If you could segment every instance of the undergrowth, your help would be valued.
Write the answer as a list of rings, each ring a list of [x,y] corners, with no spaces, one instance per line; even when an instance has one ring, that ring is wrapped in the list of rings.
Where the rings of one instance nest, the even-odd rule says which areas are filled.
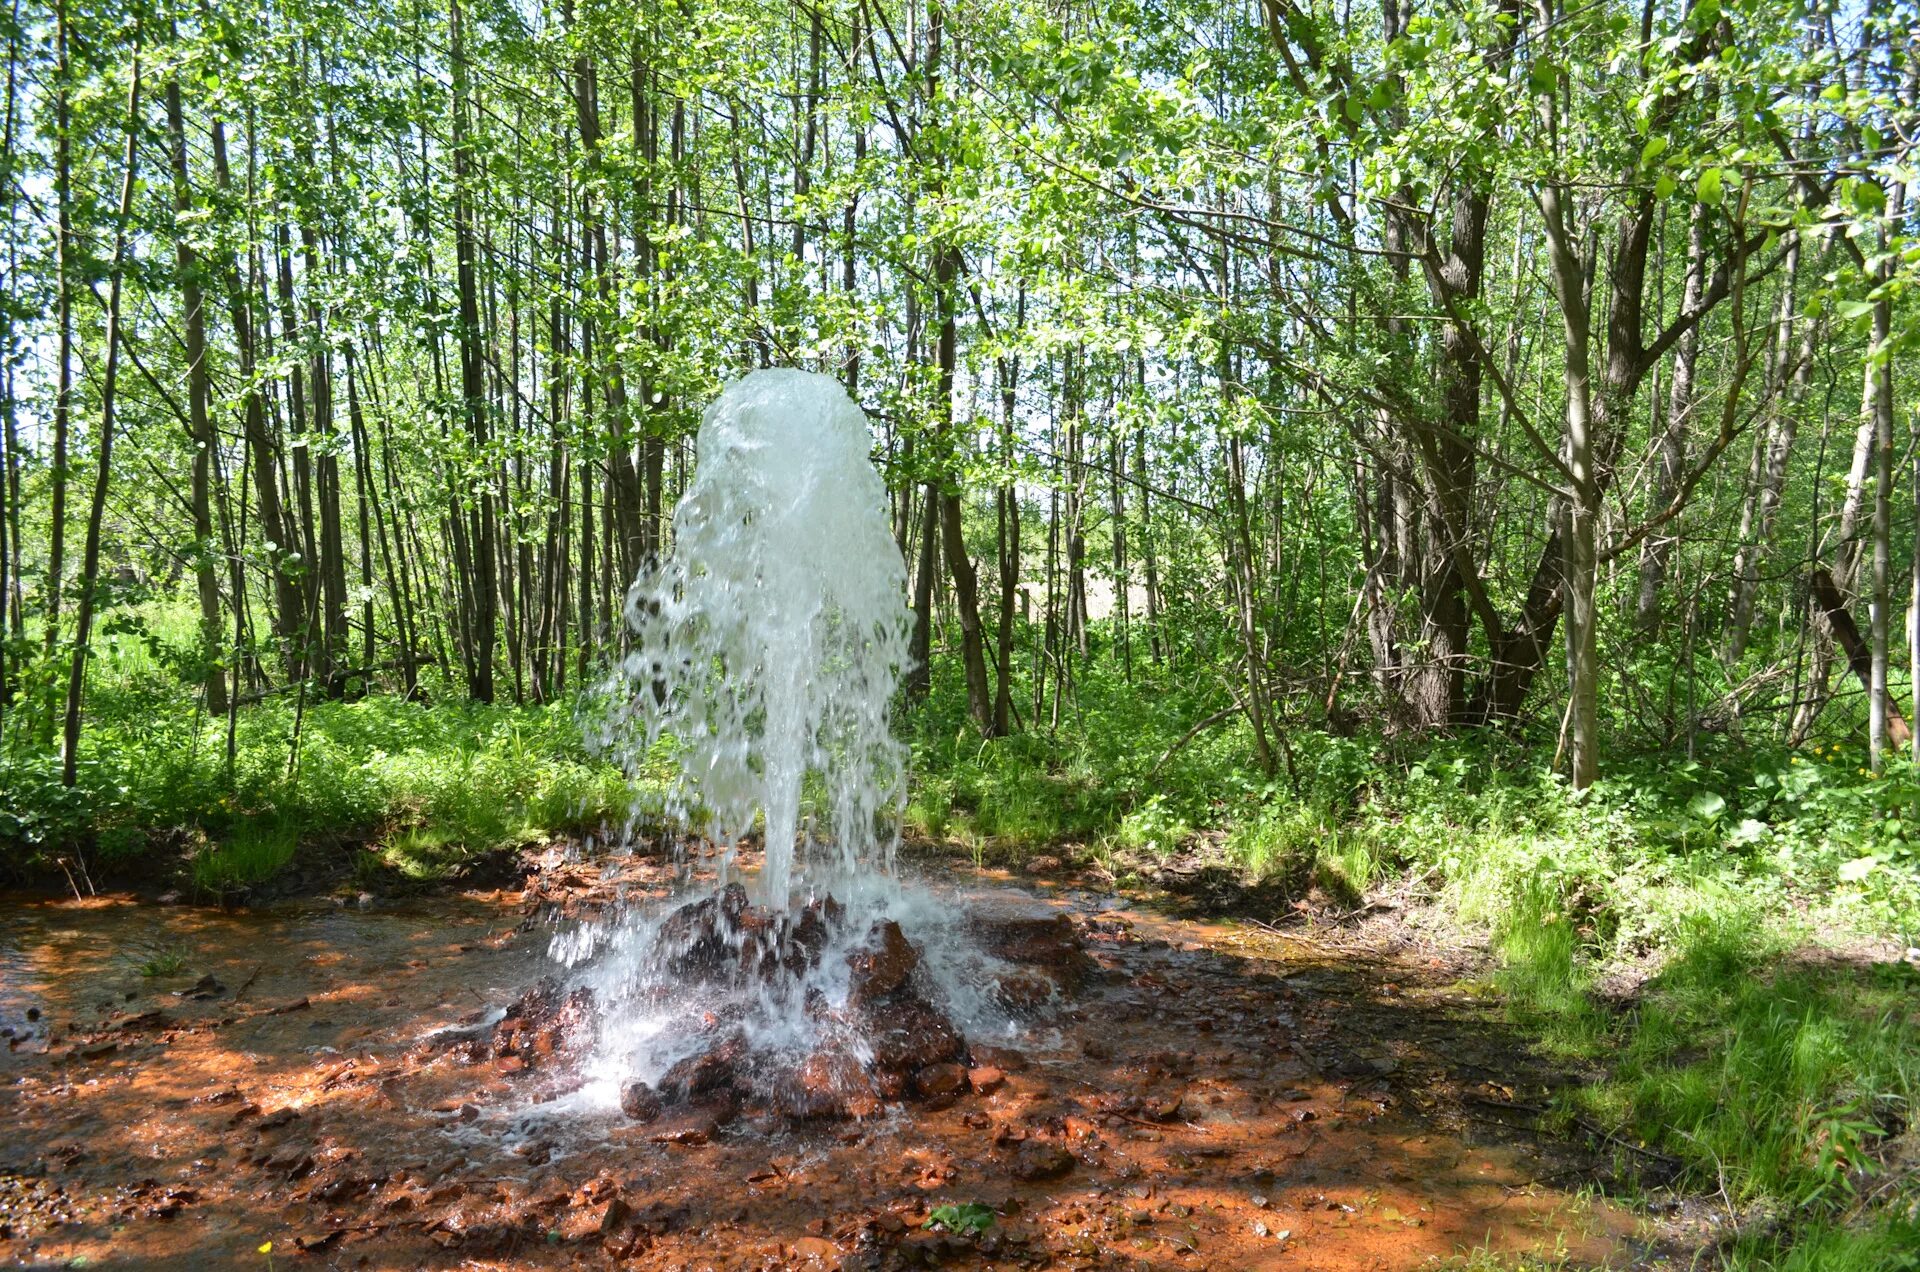
[[[1539,741],[1488,732],[1412,745],[1381,737],[1292,732],[1291,771],[1258,772],[1244,723],[1235,717],[1175,748],[1191,723],[1218,708],[1205,687],[1165,679],[1131,687],[1098,660],[1082,670],[1079,707],[1058,729],[983,744],[965,722],[959,685],[942,682],[914,723],[918,785],[907,815],[914,830],[984,855],[1081,852],[1122,873],[1186,851],[1213,852],[1297,896],[1316,888],[1339,909],[1384,881],[1407,880],[1489,940],[1506,1011],[1547,1050],[1585,1066],[1597,1080],[1560,1100],[1563,1125],[1594,1124],[1676,1162],[1679,1186],[1716,1195],[1741,1221],[1724,1263],[1742,1271],[1920,1269],[1920,970],[1880,952],[1920,942],[1920,780],[1904,760],[1879,779],[1868,776],[1856,722],[1832,711],[1833,733],[1795,753],[1757,739],[1702,738],[1693,758],[1615,752],[1605,781],[1577,798],[1549,770]]]
[[[1285,896],[1318,896],[1339,914],[1384,884],[1423,895],[1484,936],[1496,958],[1495,987],[1518,1025],[1595,1079],[1559,1100],[1565,1126],[1596,1125],[1676,1162],[1681,1185],[1713,1195],[1742,1221],[1725,1263],[1742,1270],[1911,1268],[1920,1240],[1920,972],[1881,953],[1920,942],[1920,780],[1904,760],[1880,780],[1865,774],[1859,722],[1833,709],[1820,739],[1794,753],[1760,737],[1702,736],[1689,758],[1614,745],[1601,784],[1577,797],[1549,770],[1553,739],[1489,731],[1422,741],[1291,728],[1274,773],[1260,771],[1240,717],[1188,732],[1223,706],[1218,679],[1139,667],[1132,682],[1100,656],[1079,667],[1073,703],[1020,703],[1025,728],[984,742],[966,717],[957,659],[936,659],[933,696],[900,720],[913,751],[907,831],[987,861],[1046,854],[1099,860],[1120,875],[1191,853],[1230,863]],[[196,714],[191,695],[161,675],[103,675],[93,693],[78,785],[62,788],[51,749],[10,739],[0,754],[0,853],[17,874],[78,856],[99,866],[163,856],[204,893],[248,888],[315,851],[350,849],[354,876],[368,883],[441,878],[479,851],[621,821],[634,807],[634,786],[587,747],[578,706],[419,705],[387,697],[305,704],[294,750],[295,704],[281,696],[242,711],[230,764],[223,721]]]
[[[238,716],[233,758],[227,759],[225,719],[206,719],[186,695],[155,681],[117,682],[105,677],[88,701],[91,711],[76,786],[63,788],[53,751],[16,745],[0,752],[0,865],[18,876],[63,869],[108,875],[176,864],[185,881],[202,892],[224,894],[263,882],[301,858],[357,845],[407,879],[439,878],[479,853],[624,820],[632,801],[628,784],[616,769],[589,754],[571,703],[544,707],[480,706],[457,701],[425,706],[389,696],[303,704],[278,699],[247,707]]]

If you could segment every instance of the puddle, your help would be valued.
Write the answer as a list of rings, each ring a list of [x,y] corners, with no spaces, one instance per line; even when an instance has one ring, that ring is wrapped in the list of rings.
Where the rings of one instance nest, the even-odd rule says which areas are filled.
[[[0,896],[0,1099],[0,1260],[28,1266],[264,1267],[259,1244],[317,1267],[835,1268],[952,1267],[1400,1269],[1472,1249],[1557,1254],[1575,1266],[1631,1267],[1640,1256],[1630,1215],[1577,1197],[1538,1145],[1434,1114],[1434,1089],[1497,1065],[1501,1040],[1422,987],[1417,968],[1346,969],[1310,945],[1256,928],[1172,920],[1075,888],[1025,890],[1001,875],[948,876],[935,883],[959,907],[1069,910],[1098,969],[1078,993],[999,1052],[976,1048],[977,1087],[945,1107],[895,1108],[873,1121],[722,1129],[702,1143],[655,1144],[644,1128],[587,1101],[534,1105],[537,1080],[492,1057],[475,1064],[439,1030],[480,1029],[545,973],[555,911],[664,885],[664,872],[630,861],[611,872],[551,860],[530,891],[476,894],[360,909],[306,903],[235,915],[104,898],[83,903]],[[999,1216],[983,1237],[949,1237],[921,1227],[934,1206],[989,1205]]]

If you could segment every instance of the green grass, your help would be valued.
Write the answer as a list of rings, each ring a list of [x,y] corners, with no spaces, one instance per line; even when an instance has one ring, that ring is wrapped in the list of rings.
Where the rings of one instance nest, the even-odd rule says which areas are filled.
[[[190,860],[191,880],[198,891],[219,895],[265,881],[276,874],[294,859],[299,837],[292,826],[278,819],[260,819],[237,823],[224,841],[210,844]]]
[[[139,953],[134,967],[142,977],[150,979],[166,978],[179,974],[187,964],[187,952],[174,944],[155,945]]]
[[[1585,1122],[1678,1159],[1687,1184],[1772,1223],[1756,1223],[1726,1255],[1734,1269],[1898,1269],[1915,1236],[1920,1098],[1920,983],[1912,969],[1863,963],[1859,933],[1920,943],[1920,779],[1904,762],[1876,781],[1864,775],[1856,721],[1830,711],[1832,733],[1795,755],[1759,740],[1701,737],[1694,758],[1614,744],[1600,786],[1576,798],[1547,769],[1553,738],[1490,733],[1422,739],[1289,728],[1292,774],[1258,771],[1245,721],[1233,716],[1181,741],[1221,704],[1218,678],[1138,668],[1133,683],[1098,656],[1075,670],[1079,695],[1060,721],[985,742],[966,719],[957,659],[935,659],[933,696],[899,721],[913,751],[907,832],[1001,861],[1042,852],[1109,862],[1215,848],[1248,879],[1355,908],[1373,886],[1401,880],[1486,941],[1497,963],[1490,982],[1523,1032],[1597,1077],[1558,1105],[1566,1125]],[[243,889],[313,852],[350,853],[352,876],[368,886],[444,879],[479,852],[628,819],[636,788],[586,746],[579,706],[478,707],[436,690],[432,707],[386,698],[308,704],[297,766],[288,765],[294,705],[281,696],[241,712],[236,761],[228,768],[223,721],[200,717],[167,658],[112,646],[91,695],[79,786],[62,788],[50,749],[24,746],[17,716],[0,757],[0,863],[44,870],[77,849],[97,866],[171,856],[203,892]]]
[[[191,693],[163,674],[111,666],[91,694],[77,784],[64,788],[53,749],[27,745],[24,715],[14,715],[0,759],[0,874],[56,873],[55,859],[79,853],[94,873],[176,862],[181,878],[203,893],[226,893],[262,882],[294,861],[364,843],[387,855],[408,878],[444,874],[464,859],[499,848],[627,821],[635,792],[619,769],[592,754],[582,735],[581,714],[572,702],[543,707],[479,706],[448,698],[429,706],[386,696],[305,704],[294,762],[295,704],[279,696],[240,712],[233,763],[227,763],[225,720],[205,718]]]

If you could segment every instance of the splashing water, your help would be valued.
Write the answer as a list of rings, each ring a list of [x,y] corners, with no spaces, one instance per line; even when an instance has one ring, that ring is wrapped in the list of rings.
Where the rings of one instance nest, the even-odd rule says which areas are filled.
[[[615,736],[642,737],[649,749],[664,733],[676,743],[678,770],[667,812],[731,846],[764,817],[765,861],[758,880],[763,901],[780,907],[790,900],[803,799],[812,777],[831,826],[824,840],[807,833],[802,848],[832,873],[851,877],[865,864],[891,867],[904,784],[904,749],[889,733],[887,711],[907,660],[906,571],[888,521],[886,489],[867,458],[871,442],[864,414],[829,376],[769,369],[736,381],[708,408],[699,432],[695,476],[674,515],[674,542],[666,561],[636,584],[626,605],[636,650],[625,659],[626,705],[617,712]]]
[[[614,681],[604,742],[637,773],[664,738],[676,765],[663,813],[720,843],[724,861],[714,890],[668,907],[635,907],[557,935],[552,951],[597,1004],[597,1040],[585,1063],[583,1103],[606,1108],[634,1083],[656,1085],[667,1098],[691,1098],[721,1063],[737,1091],[793,1103],[797,1073],[845,1074],[829,1097],[865,1089],[876,1066],[945,1060],[964,1052],[962,1035],[1006,1036],[1012,1023],[991,997],[998,962],[977,950],[952,904],[898,885],[893,873],[907,754],[888,729],[889,706],[909,657],[906,570],[891,531],[885,487],[868,459],[871,440],[864,415],[832,378],[790,370],[758,371],[730,385],[707,410],[699,433],[696,473],[675,513],[671,553],[634,585],[626,607],[635,645]],[[765,856],[757,877],[734,878],[733,851],[759,820]]]

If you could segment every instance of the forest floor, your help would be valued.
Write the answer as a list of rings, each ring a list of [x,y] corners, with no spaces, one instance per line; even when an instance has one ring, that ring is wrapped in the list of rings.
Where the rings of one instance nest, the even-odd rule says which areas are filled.
[[[1171,862],[1162,883],[1120,890],[1102,868],[1037,857],[1020,876],[928,857],[915,870],[959,900],[1069,914],[1095,966],[1085,983],[1004,1047],[975,1046],[976,1089],[944,1107],[897,1108],[875,1120],[804,1125],[658,1126],[539,1114],[546,1079],[516,1058],[435,1044],[433,1030],[474,1027],[548,974],[551,924],[606,904],[617,891],[667,894],[668,863],[640,856],[589,861],[556,847],[518,853],[510,875],[411,897],[294,897],[231,913],[129,895],[0,897],[0,1023],[10,1036],[0,1060],[0,1261],[26,1267],[451,1267],[608,1266],[737,1269],[950,1267],[1391,1269],[1439,1266],[1682,1268],[1724,1232],[1727,1211],[1658,1190],[1677,1162],[1594,1126],[1545,1125],[1555,1092],[1593,1076],[1544,1060],[1485,988],[1484,957],[1388,896],[1341,915],[1308,905],[1281,927],[1219,915],[1202,868]]]

